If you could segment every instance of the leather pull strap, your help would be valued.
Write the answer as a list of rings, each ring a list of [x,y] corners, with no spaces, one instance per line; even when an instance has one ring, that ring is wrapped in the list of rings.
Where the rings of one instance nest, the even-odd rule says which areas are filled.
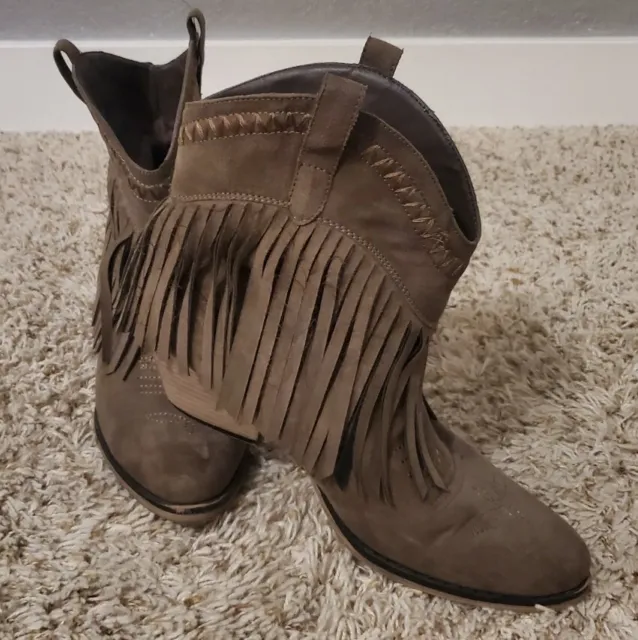
[[[360,83],[338,76],[327,74],[318,95],[312,119],[301,148],[289,200],[293,217],[298,224],[305,224],[314,220],[321,214],[326,203],[341,156],[356,121],[365,96],[366,87]]]
[[[205,52],[206,23],[203,13],[198,9],[194,9],[189,12],[186,24],[189,35],[191,45],[194,45],[198,60],[197,78],[200,88],[202,81],[202,71],[204,62]]]
[[[359,64],[372,68],[388,77],[392,77],[395,72],[403,53],[403,50],[390,43],[372,36],[369,36],[362,52]]]
[[[62,39],[55,44],[53,52],[54,61],[61,75],[76,96],[83,102],[85,102],[77,86],[77,84],[73,76],[72,68],[81,54],[80,50],[72,43],[68,40]],[[63,55],[67,56],[71,64],[71,68],[67,63]]]

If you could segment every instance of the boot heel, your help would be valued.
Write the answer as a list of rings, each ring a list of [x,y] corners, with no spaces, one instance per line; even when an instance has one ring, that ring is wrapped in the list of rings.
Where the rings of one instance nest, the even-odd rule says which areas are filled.
[[[156,363],[166,395],[172,404],[185,413],[216,428],[226,432],[230,435],[254,442],[258,440],[258,432],[254,426],[238,423],[232,416],[222,409],[217,408],[217,395],[211,390],[203,387],[194,373],[185,374],[176,372],[166,363],[156,359]]]

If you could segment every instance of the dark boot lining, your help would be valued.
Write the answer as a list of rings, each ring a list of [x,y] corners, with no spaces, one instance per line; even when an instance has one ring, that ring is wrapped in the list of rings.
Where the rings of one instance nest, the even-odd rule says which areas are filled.
[[[453,210],[459,228],[469,241],[476,241],[480,232],[475,195],[469,175],[459,152],[446,131],[436,117],[418,97],[396,80],[387,78],[372,70],[358,65],[334,63],[324,63],[284,69],[249,81],[215,94],[213,98],[266,93],[316,93],[326,73],[347,76],[368,86],[364,109],[380,117],[407,138],[427,160],[437,177]],[[170,146],[180,98],[186,59],[185,54],[163,66],[140,63],[102,52],[88,52],[81,55],[76,64],[76,74],[95,105],[133,161],[146,170],[156,169],[163,161]]]
[[[461,156],[446,130],[429,108],[409,89],[394,79],[383,76],[373,70],[358,65],[335,63],[325,63],[290,68],[263,76],[214,94],[211,98],[267,93],[317,93],[326,73],[333,73],[351,78],[368,86],[363,109],[381,118],[408,139],[429,163],[437,177],[452,208],[459,228],[469,241],[476,241],[480,233],[477,203],[469,175]]]
[[[184,55],[165,65],[159,66],[138,62],[101,52],[88,52],[81,55],[75,65],[75,73],[87,94],[131,159],[143,169],[153,170],[159,167],[165,158],[171,143],[182,88],[186,59]]]

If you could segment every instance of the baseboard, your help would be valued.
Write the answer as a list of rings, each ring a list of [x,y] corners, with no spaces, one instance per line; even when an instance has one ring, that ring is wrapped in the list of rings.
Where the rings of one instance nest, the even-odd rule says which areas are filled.
[[[636,62],[638,58],[638,38],[509,39],[392,39],[406,50],[396,76],[417,92],[438,114],[447,126],[545,126],[638,124],[638,83],[636,79]],[[87,112],[62,81],[52,62],[52,42],[0,42],[0,130],[23,131],[53,130],[60,131],[79,131],[94,129]],[[208,44],[204,88],[208,93],[278,68],[324,60],[339,61],[357,61],[362,44],[360,40],[252,40],[248,41],[219,41]],[[77,42],[82,50],[99,49],[142,60],[164,62],[178,54],[184,47],[184,42],[163,41],[116,42]]]

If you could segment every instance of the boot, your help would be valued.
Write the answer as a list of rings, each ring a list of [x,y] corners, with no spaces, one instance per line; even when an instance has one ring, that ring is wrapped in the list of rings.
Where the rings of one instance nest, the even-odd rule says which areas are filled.
[[[160,66],[128,60],[101,52],[81,52],[68,41],[61,40],[55,47],[54,58],[62,75],[76,95],[86,104],[96,122],[109,152],[108,179],[109,212],[98,280],[98,290],[93,318],[95,348],[99,353],[96,381],[95,429],[99,446],[118,479],[141,503],[160,516],[184,524],[203,525],[227,506],[241,484],[247,463],[246,445],[182,413],[171,404],[164,393],[152,353],[140,350],[132,335],[118,334],[113,330],[113,298],[120,289],[122,272],[126,267],[133,241],[159,203],[168,195],[177,148],[177,134],[184,102],[199,99],[204,47],[204,19],[198,11],[192,11],[186,23],[190,37],[188,49],[175,60]],[[62,54],[68,57],[72,68],[67,67]]]
[[[118,325],[156,355],[159,374],[170,401],[190,415],[250,441],[264,443],[289,455],[312,476],[324,509],[339,538],[357,557],[386,575],[424,591],[459,601],[526,610],[539,605],[557,608],[579,601],[589,588],[590,557],[585,544],[563,519],[503,474],[439,421],[421,392],[429,341],[453,288],[467,266],[480,238],[479,212],[469,174],[447,131],[418,97],[391,77],[402,52],[374,38],[365,48],[360,65],[315,65],[281,71],[185,107],[171,193],[136,240],[117,301]]]

